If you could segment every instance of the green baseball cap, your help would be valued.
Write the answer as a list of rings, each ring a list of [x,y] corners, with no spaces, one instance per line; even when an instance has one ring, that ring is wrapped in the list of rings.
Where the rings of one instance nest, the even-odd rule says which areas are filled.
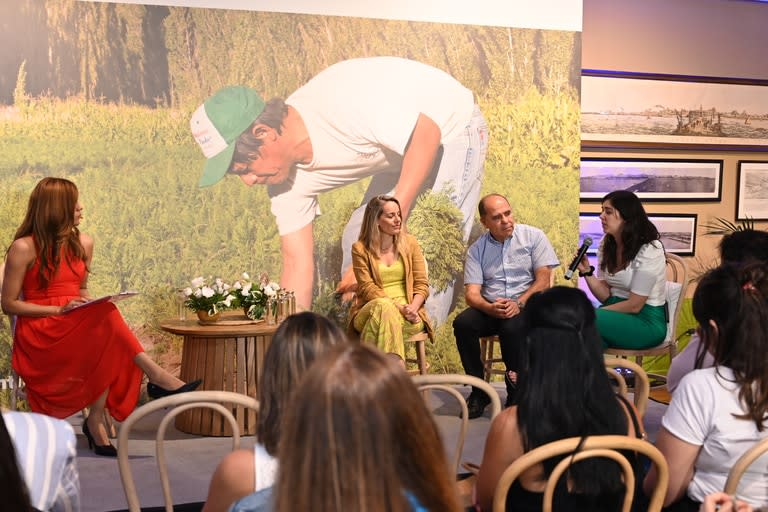
[[[207,159],[199,184],[200,188],[213,185],[223,178],[231,164],[235,148],[236,139],[243,133],[264,110],[265,102],[255,90],[244,86],[229,86],[219,90],[198,107],[191,117],[190,124],[192,133]]]

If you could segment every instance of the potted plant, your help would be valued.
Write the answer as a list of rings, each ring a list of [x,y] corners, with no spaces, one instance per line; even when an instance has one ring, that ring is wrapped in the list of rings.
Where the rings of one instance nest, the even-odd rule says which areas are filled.
[[[218,320],[222,310],[231,309],[237,298],[231,291],[231,286],[223,281],[221,278],[211,278],[197,277],[192,279],[190,287],[185,288],[184,293],[186,297],[185,306],[195,311],[201,321],[206,322],[214,322]]]

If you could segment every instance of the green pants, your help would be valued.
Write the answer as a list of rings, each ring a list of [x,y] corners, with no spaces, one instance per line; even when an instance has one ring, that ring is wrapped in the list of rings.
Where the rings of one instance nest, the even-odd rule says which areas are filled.
[[[665,340],[667,328],[665,313],[665,306],[652,306],[645,304],[639,313],[634,314],[605,310],[602,306],[596,310],[596,320],[597,328],[603,340],[604,345],[608,347],[631,349],[644,349],[656,346]],[[604,306],[624,301],[624,299],[612,296],[607,299]]]

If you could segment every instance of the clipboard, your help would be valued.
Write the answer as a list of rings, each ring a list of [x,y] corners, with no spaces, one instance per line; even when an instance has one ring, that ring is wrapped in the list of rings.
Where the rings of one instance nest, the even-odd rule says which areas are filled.
[[[106,295],[70,308],[66,313],[78,310],[82,308],[101,303],[108,302],[117,302],[128,298],[133,297],[140,293],[136,291],[125,291],[110,295]]]

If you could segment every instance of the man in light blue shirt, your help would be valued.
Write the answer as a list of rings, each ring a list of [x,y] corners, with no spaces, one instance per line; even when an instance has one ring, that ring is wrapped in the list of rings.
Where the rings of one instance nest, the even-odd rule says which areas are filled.
[[[522,324],[520,314],[528,298],[533,294],[550,286],[552,268],[559,266],[559,261],[546,235],[540,229],[522,224],[516,224],[508,200],[500,194],[489,194],[481,199],[478,207],[481,222],[489,230],[469,247],[465,264],[464,280],[467,308],[453,322],[454,332],[463,367],[467,374],[483,378],[483,368],[478,338],[497,334],[500,340],[502,356],[507,370],[505,377],[507,392],[506,406],[513,405],[515,398],[515,382],[518,363]],[[490,399],[482,392],[474,388],[467,400],[469,419],[481,416]]]

